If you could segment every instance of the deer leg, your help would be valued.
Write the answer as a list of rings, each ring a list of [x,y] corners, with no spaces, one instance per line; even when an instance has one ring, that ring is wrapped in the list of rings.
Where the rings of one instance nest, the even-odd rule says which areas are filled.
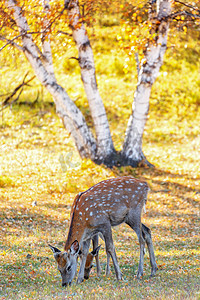
[[[145,241],[142,235],[141,229],[141,225],[140,227],[140,231],[139,229],[138,232],[135,233],[137,234],[140,246],[140,257],[138,269],[137,275],[137,279],[140,279],[143,275],[144,258],[145,246]]]
[[[110,255],[113,261],[115,271],[117,279],[117,280],[121,280],[122,278],[122,274],[118,264],[116,253],[113,241],[112,234],[111,226],[109,224],[102,233],[103,233],[104,238],[106,247],[107,259],[108,259],[107,262],[110,258]]]
[[[132,214],[126,222],[126,224],[130,226],[136,233],[139,241],[140,247],[140,257],[138,269],[137,276],[138,279],[142,277],[143,275],[144,258],[145,246],[145,241],[142,235],[141,220],[141,219],[137,217],[139,216],[133,215]]]
[[[95,257],[96,262],[97,274],[99,277],[101,273],[101,269],[99,259],[99,255],[98,253]],[[92,239],[93,245],[93,250],[97,248],[99,243],[99,237],[97,233]]]
[[[80,256],[81,261],[80,265],[80,269],[78,275],[77,283],[81,283],[84,279],[84,275],[85,265],[90,244],[90,239],[86,240],[88,241],[83,242],[82,248],[82,252]]]
[[[110,262],[110,255],[107,251],[107,259],[106,272],[106,276],[109,276],[110,274],[110,264],[109,266]]]
[[[151,232],[149,228],[143,224],[142,225],[142,232],[143,238],[144,238],[147,245],[148,250],[150,259],[151,269],[151,276],[153,276],[155,275],[157,270],[158,270],[156,262],[155,257],[153,246],[151,235]]]

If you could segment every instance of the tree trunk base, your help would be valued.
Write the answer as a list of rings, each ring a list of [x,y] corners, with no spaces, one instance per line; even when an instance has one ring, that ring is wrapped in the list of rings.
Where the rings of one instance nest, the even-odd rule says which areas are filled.
[[[114,150],[111,154],[105,157],[96,157],[95,160],[93,160],[95,164],[102,165],[100,164],[104,165],[109,168],[125,166],[130,166],[134,168],[141,167],[145,167],[154,168],[155,166],[147,160],[143,153],[142,154],[140,159],[134,159],[129,157],[125,157],[121,152],[117,152]]]

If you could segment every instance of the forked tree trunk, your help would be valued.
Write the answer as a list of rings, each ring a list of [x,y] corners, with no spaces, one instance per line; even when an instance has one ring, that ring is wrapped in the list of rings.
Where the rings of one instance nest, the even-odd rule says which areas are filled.
[[[87,34],[85,27],[81,19],[79,4],[78,0],[65,0],[65,6],[68,11],[69,20],[72,31],[73,37],[77,47],[79,56],[78,60],[81,72],[81,77],[84,87],[86,94],[95,128],[96,137],[97,141],[97,148],[96,161],[102,163],[108,163],[112,165],[114,164],[115,156],[115,151],[112,140],[106,113],[104,105],[98,90],[95,71],[95,67],[93,53]]]
[[[137,88],[134,96],[133,111],[129,120],[122,152],[117,155],[114,148],[110,132],[107,117],[103,103],[98,91],[96,79],[94,62],[92,50],[83,23],[80,22],[80,16],[78,0],[65,1],[65,6],[68,10],[69,19],[73,34],[79,53],[78,59],[81,70],[81,75],[95,127],[96,139],[95,139],[87,125],[82,113],[70,98],[65,90],[57,83],[53,69],[51,49],[48,33],[44,27],[48,27],[49,0],[43,0],[44,10],[43,30],[42,39],[42,53],[39,49],[28,32],[30,31],[24,14],[19,6],[17,1],[13,0],[6,0],[8,9],[14,11],[14,18],[21,35],[23,47],[19,47],[25,54],[39,80],[46,88],[52,96],[56,105],[57,112],[63,122],[65,127],[69,132],[73,138],[80,155],[83,158],[89,158],[97,163],[103,163],[108,166],[112,166],[117,164],[137,166],[139,162],[146,160],[142,150],[142,138],[149,107],[149,99],[152,85],[156,78],[163,61],[163,56],[166,49],[168,25],[168,17],[171,11],[171,7],[170,0],[157,0],[158,4],[158,12],[155,19],[161,23],[155,25],[157,32],[157,38],[154,43],[149,44],[146,52],[146,56],[139,71]]]
[[[124,142],[122,152],[121,152],[123,164],[131,165],[135,167],[142,162],[150,166],[152,166],[146,159],[143,153],[142,148],[142,141],[144,129],[146,122],[149,109],[149,102],[152,86],[158,75],[160,68],[163,63],[163,57],[167,47],[167,39],[169,23],[169,16],[171,12],[171,4],[170,0],[157,0],[157,14],[152,21],[155,21],[154,30],[156,32],[157,36],[154,43],[150,42],[146,49],[145,57],[141,63],[141,67],[139,71],[137,87],[134,95],[134,99],[132,109],[132,113],[129,119]]]

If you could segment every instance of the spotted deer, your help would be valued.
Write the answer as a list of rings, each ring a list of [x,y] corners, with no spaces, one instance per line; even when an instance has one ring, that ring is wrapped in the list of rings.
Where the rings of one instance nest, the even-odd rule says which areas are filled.
[[[113,262],[117,280],[122,280],[122,275],[118,263],[112,236],[112,232],[111,227],[124,223],[130,226],[136,232],[140,246],[140,257],[137,278],[141,278],[143,274],[144,256],[145,241],[150,255],[151,275],[155,275],[157,269],[151,236],[150,229],[141,223],[141,216],[142,210],[145,206],[147,200],[148,186],[146,182],[141,180],[136,179],[130,176],[110,179],[100,182],[84,192],[78,194],[75,198],[72,207],[70,225],[67,240],[65,244],[64,251],[60,253],[59,257],[55,257],[58,264],[58,268],[61,273],[63,286],[71,283],[76,274],[77,266],[77,257],[80,253],[81,262],[78,276],[77,283],[81,283],[84,279],[85,268],[90,242],[93,237],[100,233],[104,238],[108,262],[111,256]],[[107,264],[107,274],[109,271],[109,264]]]

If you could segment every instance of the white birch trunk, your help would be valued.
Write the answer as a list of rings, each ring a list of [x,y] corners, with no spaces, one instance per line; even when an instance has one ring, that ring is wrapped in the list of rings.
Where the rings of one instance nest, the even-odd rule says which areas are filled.
[[[69,97],[65,90],[56,82],[55,77],[51,75],[51,72],[49,73],[42,62],[38,54],[38,49],[34,42],[33,42],[31,34],[27,33],[29,29],[26,19],[23,14],[21,8],[17,4],[16,0],[8,0],[7,5],[8,9],[14,10],[14,18],[21,34],[23,34],[22,38],[23,46],[23,50],[32,67],[34,70],[37,77],[50,93],[53,97],[56,104],[56,108],[59,115],[63,121],[64,125],[70,133],[74,139],[78,150],[82,158],[83,157],[88,157],[94,160],[96,155],[96,142],[85,121],[84,117],[80,111]]]
[[[141,63],[141,67],[139,71],[137,87],[134,95],[134,99],[132,107],[132,114],[129,119],[124,142],[122,152],[122,158],[126,163],[136,167],[138,163],[142,161],[148,165],[152,166],[146,159],[143,153],[142,148],[142,140],[144,129],[146,122],[149,109],[149,100],[152,86],[158,75],[160,68],[163,63],[163,57],[167,47],[167,39],[169,23],[168,18],[171,12],[171,4],[170,0],[157,0],[157,19],[160,23],[157,29],[158,33],[157,39],[154,44],[152,43],[147,46],[145,58]]]
[[[87,34],[84,24],[80,20],[80,13],[78,0],[71,0],[73,1],[65,0],[65,6],[68,10],[69,21],[71,29],[72,29],[73,37],[77,47],[79,55],[78,59],[81,71],[81,77],[87,97],[89,104],[90,109],[95,128],[97,143],[97,161],[109,160],[111,164],[114,163],[115,152],[112,140],[108,122],[106,112],[100,95],[98,90],[95,72],[95,67],[93,54],[92,50]]]
[[[48,73],[55,79],[55,75],[53,67],[52,53],[51,48],[50,39],[49,30],[48,26],[50,25],[49,22],[48,16],[50,12],[50,7],[49,0],[43,0],[43,6],[45,14],[45,16],[43,20],[43,31],[41,39],[42,43],[43,54],[44,58],[44,65]]]

